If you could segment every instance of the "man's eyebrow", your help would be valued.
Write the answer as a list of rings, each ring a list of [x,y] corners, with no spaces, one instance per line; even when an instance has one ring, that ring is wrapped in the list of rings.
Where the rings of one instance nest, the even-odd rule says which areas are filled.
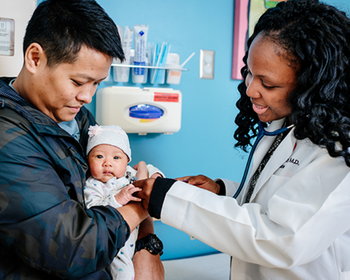
[[[86,74],[82,73],[77,73],[76,76],[90,80],[96,80],[94,79],[90,76]]]
[[[87,79],[88,80],[93,81],[97,80],[95,81],[103,81],[107,76],[103,78],[99,79],[98,80],[86,74],[82,73],[78,73],[77,75],[76,73],[76,76]]]

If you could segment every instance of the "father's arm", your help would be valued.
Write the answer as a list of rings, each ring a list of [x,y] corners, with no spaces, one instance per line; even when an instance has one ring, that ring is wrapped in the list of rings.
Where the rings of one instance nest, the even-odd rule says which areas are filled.
[[[164,268],[161,262],[159,255],[153,255],[146,250],[140,250],[135,253],[133,260],[135,271],[135,279],[142,280],[150,280],[148,279],[157,280],[164,280]],[[149,215],[141,224],[139,230],[139,238],[146,236],[150,233],[154,233],[154,229],[153,220]]]
[[[7,250],[18,257],[18,261],[38,270],[65,278],[80,278],[103,268],[111,262],[128,237],[130,232],[128,222],[132,228],[143,219],[136,219],[130,206],[119,212],[111,207],[96,207],[86,210],[82,202],[78,197],[82,195],[82,173],[78,166],[65,151],[60,150],[59,144],[50,137],[36,135],[37,131],[31,131],[24,127],[16,126],[0,117],[0,244],[3,252]],[[140,217],[145,214],[140,210]],[[57,166],[63,167],[58,171]]]

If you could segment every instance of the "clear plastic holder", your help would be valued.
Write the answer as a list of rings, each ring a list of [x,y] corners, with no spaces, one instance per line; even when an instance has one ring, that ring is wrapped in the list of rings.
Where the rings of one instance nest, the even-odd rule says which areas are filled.
[[[182,73],[182,70],[178,70],[171,69],[167,70],[167,78],[166,83],[169,84],[180,84],[181,77]],[[181,68],[181,66],[179,65],[172,65],[172,67],[177,68]]]
[[[133,64],[133,50],[131,50],[130,64],[125,64],[117,63],[114,60],[112,64],[113,70],[113,80],[116,82],[129,82],[130,68],[132,72],[132,83],[146,83],[148,79],[148,74],[150,77],[150,84],[164,84],[165,82],[168,84],[179,84],[181,79],[182,71],[190,71],[182,66],[177,64],[179,63],[176,61],[169,64],[167,59],[167,63],[165,67],[150,66],[146,61],[146,66],[137,66]],[[161,83],[152,83],[152,75],[155,70],[162,71],[166,72],[166,78],[164,74]],[[145,74],[141,82],[136,81],[134,72],[134,68],[145,68]],[[127,69],[128,73],[127,78],[123,80],[119,75],[116,69]],[[170,52],[167,56],[172,55]]]
[[[180,83],[182,71],[180,70],[170,69],[168,70],[167,71],[167,76],[166,83],[169,84],[178,84]],[[169,53],[167,59],[166,66],[172,68],[182,69],[183,68],[180,64],[180,56],[176,53]]]
[[[128,82],[129,80],[130,71],[130,67],[113,67],[113,78],[114,82]],[[122,63],[118,63],[118,61],[114,60],[113,63],[115,65],[123,65]]]
[[[138,67],[134,66],[132,69],[132,82],[135,83],[140,83],[142,84],[147,82],[148,74],[148,68]],[[142,79],[139,75],[139,78],[138,75],[135,75],[135,68],[143,68],[144,70],[143,78]],[[135,64],[134,63],[133,57],[131,57],[130,62],[131,65]],[[145,66],[149,66],[148,65],[147,61]]]
[[[165,82],[165,69],[151,69],[150,79],[150,83],[153,84],[164,84]]]

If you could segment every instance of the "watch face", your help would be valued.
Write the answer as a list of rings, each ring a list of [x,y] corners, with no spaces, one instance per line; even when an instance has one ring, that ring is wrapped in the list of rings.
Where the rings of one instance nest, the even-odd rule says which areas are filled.
[[[163,245],[161,241],[154,235],[153,235],[151,236],[150,237],[150,243],[153,245],[154,249],[159,250],[161,250],[163,247]]]
[[[148,250],[151,254],[156,255],[158,254],[161,255],[163,254],[163,244],[161,240],[154,234],[150,234],[140,239],[136,242],[136,246],[135,251],[136,252],[142,249],[144,249]]]

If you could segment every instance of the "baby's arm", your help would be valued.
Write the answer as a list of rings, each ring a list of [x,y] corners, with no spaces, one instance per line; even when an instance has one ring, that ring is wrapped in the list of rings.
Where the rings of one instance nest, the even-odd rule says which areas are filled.
[[[150,164],[146,165],[147,164],[143,161],[140,161],[137,165],[133,166],[134,171],[134,173],[136,169],[136,175],[138,179],[142,179],[153,178],[161,177],[165,178],[165,175],[157,168]]]
[[[150,164],[148,164],[147,167],[150,178],[155,178],[160,177],[165,178],[165,175],[157,168]]]
[[[155,173],[151,175],[150,178],[155,178],[159,177],[164,178],[160,173]]]
[[[150,178],[148,176],[148,171],[146,163],[144,161],[140,161],[138,164],[133,167],[137,172],[136,171],[136,176],[138,180],[142,179],[146,179]]]
[[[133,193],[141,190],[142,189],[138,188],[131,184],[127,185],[128,186],[123,187],[119,193],[115,195],[115,199],[119,204],[124,205],[131,201],[141,201],[141,199],[133,196]]]

